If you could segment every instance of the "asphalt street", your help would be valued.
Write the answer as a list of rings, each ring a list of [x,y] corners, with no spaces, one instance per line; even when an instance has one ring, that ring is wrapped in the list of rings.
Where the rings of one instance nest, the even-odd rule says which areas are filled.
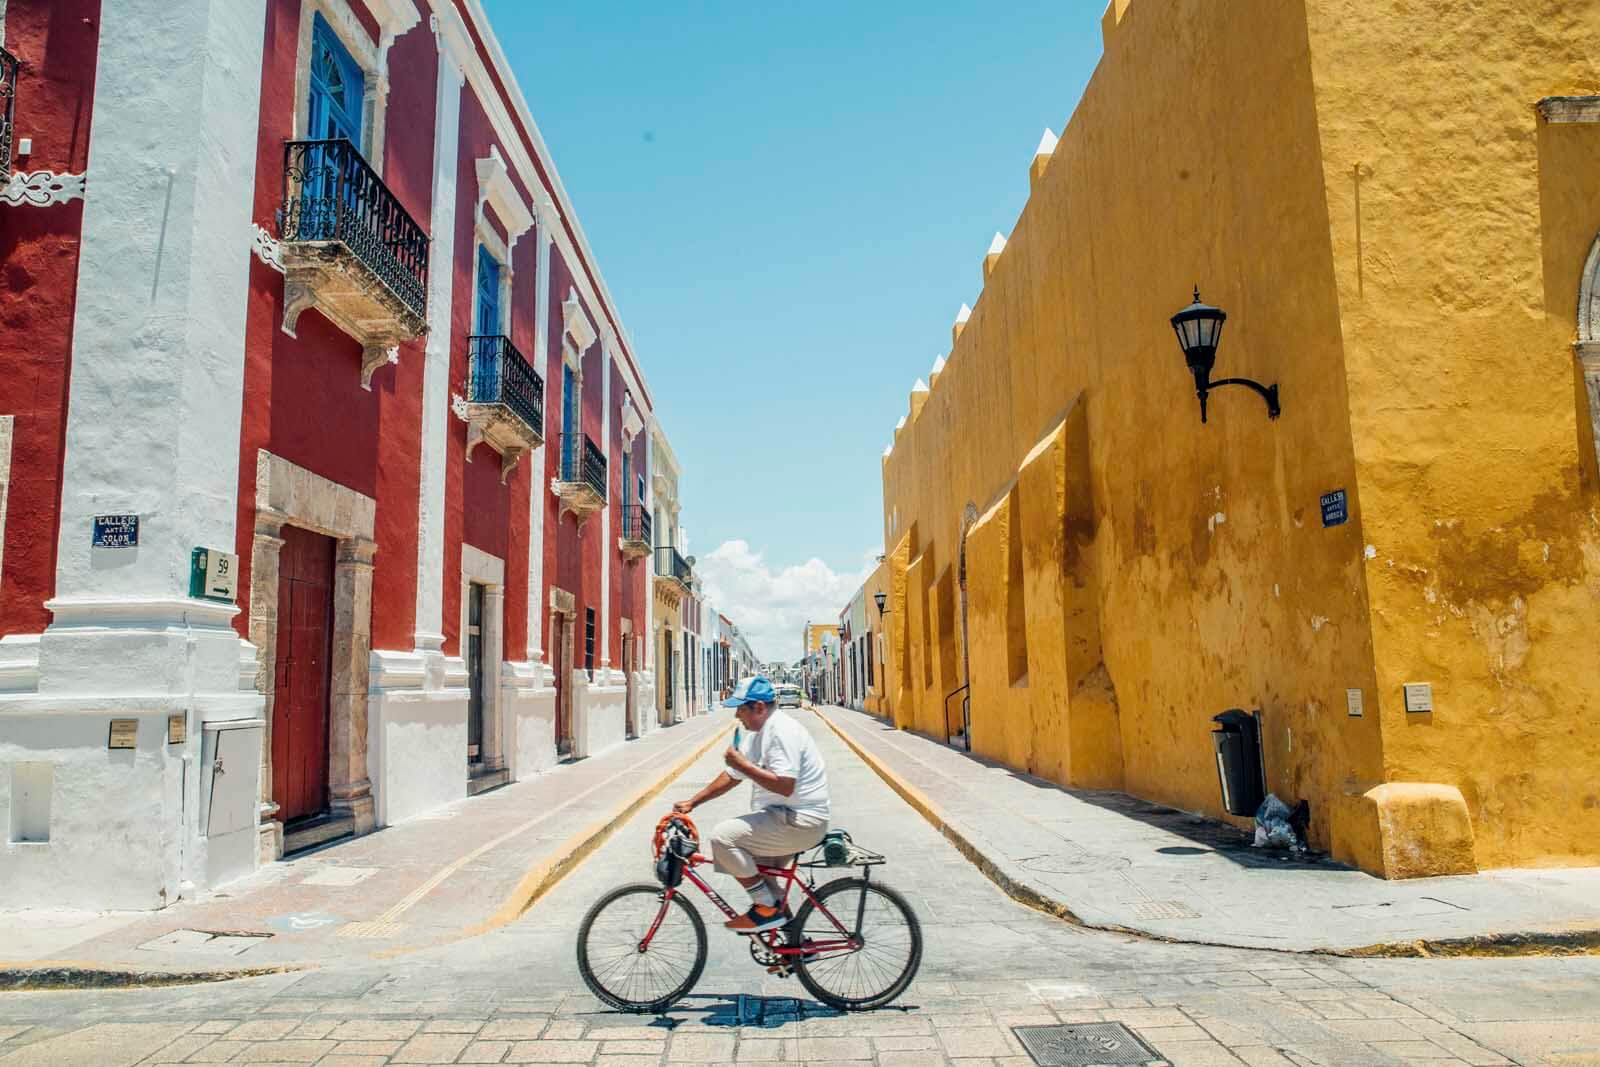
[[[587,993],[577,971],[574,934],[586,909],[613,885],[652,879],[649,834],[672,800],[687,797],[719,773],[721,751],[709,753],[513,924],[488,934],[374,962],[201,986],[0,994],[0,1065],[201,1062],[358,1064],[476,1062],[564,1062],[631,1064],[756,1062],[1032,1063],[1013,1027],[1114,1022],[1128,1027],[1165,1062],[1176,1064],[1600,1064],[1600,958],[1359,960],[1169,943],[1082,928],[1013,903],[807,712],[798,713],[828,760],[835,819],[861,844],[890,857],[882,878],[910,897],[923,925],[926,951],[918,978],[896,1006],[866,1015],[841,1016],[807,999],[796,981],[769,975],[751,960],[744,939],[724,932],[709,901],[695,901],[710,930],[710,959],[696,992],[663,1017],[611,1012]],[[749,792],[744,787],[695,814],[702,828],[746,808]],[[732,881],[714,875],[719,893],[742,902]]]

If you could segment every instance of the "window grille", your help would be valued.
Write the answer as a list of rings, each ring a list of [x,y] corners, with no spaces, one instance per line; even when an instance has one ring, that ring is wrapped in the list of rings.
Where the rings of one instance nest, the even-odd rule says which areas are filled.
[[[585,668],[593,681],[595,644],[595,613],[593,608],[585,608]]]

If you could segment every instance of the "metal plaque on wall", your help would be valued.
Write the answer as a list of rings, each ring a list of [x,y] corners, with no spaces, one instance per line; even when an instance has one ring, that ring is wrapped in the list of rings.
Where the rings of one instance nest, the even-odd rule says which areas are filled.
[[[114,515],[98,515],[93,518],[92,535],[92,548],[114,548],[137,547],[139,530],[139,516],[135,514],[116,514]]]
[[[1348,502],[1346,490],[1342,488],[1323,495],[1320,499],[1323,526],[1326,528],[1345,524],[1348,519]]]
[[[111,719],[109,728],[108,749],[136,749],[138,719]]]

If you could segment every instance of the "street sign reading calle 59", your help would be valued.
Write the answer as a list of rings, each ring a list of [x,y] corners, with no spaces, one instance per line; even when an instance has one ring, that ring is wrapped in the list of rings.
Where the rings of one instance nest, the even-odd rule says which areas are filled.
[[[236,584],[238,565],[237,555],[211,549],[194,548],[192,556],[190,596],[232,603],[236,601]]]

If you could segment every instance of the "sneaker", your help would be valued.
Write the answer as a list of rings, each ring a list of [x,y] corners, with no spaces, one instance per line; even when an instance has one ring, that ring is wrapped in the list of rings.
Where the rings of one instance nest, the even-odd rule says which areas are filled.
[[[791,920],[784,908],[774,906],[770,907],[753,903],[751,907],[745,914],[725,923],[726,928],[739,934],[753,934],[781,927]]]

